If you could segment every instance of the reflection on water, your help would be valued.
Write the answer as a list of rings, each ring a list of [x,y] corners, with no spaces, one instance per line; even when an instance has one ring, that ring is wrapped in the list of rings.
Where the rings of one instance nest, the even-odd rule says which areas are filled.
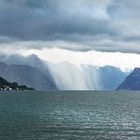
[[[89,92],[73,91],[65,92],[60,91],[58,92],[28,92],[13,94],[9,93],[3,94],[1,91],[0,98],[0,140],[43,140],[52,139],[57,140],[61,139],[62,140],[69,139],[74,140],[81,139],[85,140],[102,139],[122,140],[129,139],[135,140],[140,138],[140,92],[130,92],[125,93],[121,92],[112,92],[108,93],[100,92]]]

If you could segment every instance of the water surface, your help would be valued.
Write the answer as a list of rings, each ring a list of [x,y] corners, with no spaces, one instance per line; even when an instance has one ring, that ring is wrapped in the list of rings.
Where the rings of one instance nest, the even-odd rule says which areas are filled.
[[[92,140],[96,139],[103,140],[123,140],[128,139],[133,140],[140,139],[140,92],[99,92],[77,91],[70,91],[48,92],[36,92],[29,91],[25,92],[0,92],[0,140]]]

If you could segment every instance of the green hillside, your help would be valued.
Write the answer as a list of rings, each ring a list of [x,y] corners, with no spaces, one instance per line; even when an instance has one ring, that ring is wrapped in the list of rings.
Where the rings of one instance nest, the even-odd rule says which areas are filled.
[[[35,90],[35,89],[28,87],[24,85],[19,85],[15,82],[11,83],[12,82],[9,82],[0,76],[0,90]]]

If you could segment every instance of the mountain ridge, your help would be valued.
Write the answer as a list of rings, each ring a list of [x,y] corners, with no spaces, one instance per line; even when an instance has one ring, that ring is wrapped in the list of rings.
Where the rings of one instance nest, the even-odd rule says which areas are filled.
[[[140,90],[140,68],[135,68],[131,74],[130,72],[130,76],[129,74],[124,81],[118,86],[117,90]]]
[[[11,82],[16,82],[20,84],[24,84],[28,86],[32,87],[38,90],[56,90],[57,88],[51,80],[43,73],[39,70],[31,66],[27,65],[15,65],[17,64],[11,65],[7,65],[6,63],[0,62],[0,75],[7,80]]]

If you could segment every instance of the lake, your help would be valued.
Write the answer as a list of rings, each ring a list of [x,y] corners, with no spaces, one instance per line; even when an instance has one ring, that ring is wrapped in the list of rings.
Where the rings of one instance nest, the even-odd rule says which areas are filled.
[[[140,139],[140,92],[128,91],[127,92],[121,91],[98,92],[94,91],[72,91],[44,92],[30,91],[18,92],[0,92],[0,140],[97,140],[129,140],[127,139],[133,140]]]

